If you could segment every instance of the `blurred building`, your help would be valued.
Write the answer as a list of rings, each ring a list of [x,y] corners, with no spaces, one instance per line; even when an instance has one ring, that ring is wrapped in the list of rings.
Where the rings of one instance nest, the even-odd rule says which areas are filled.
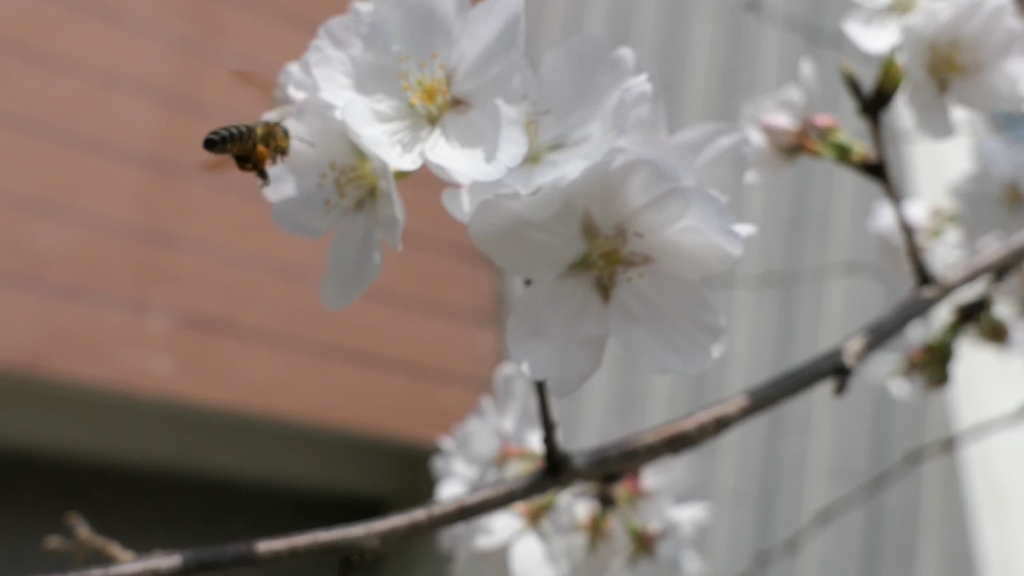
[[[197,167],[207,156],[199,144],[208,129],[252,120],[271,105],[271,95],[231,76],[231,69],[252,70],[274,79],[283,62],[301,55],[319,23],[346,7],[336,0],[176,0],[162,3],[125,0],[9,0],[0,6],[0,363],[0,573],[15,574],[70,565],[37,550],[43,534],[60,530],[60,514],[71,507],[81,510],[97,528],[140,550],[195,545],[340,522],[424,499],[431,489],[425,461],[434,438],[471,408],[499,354],[500,286],[490,263],[470,247],[463,228],[442,212],[439,182],[418,175],[401,183],[410,217],[402,253],[386,252],[382,277],[356,306],[337,314],[324,311],[318,298],[328,242],[291,238],[275,228],[254,176],[237,172],[203,173]],[[303,574],[334,574],[330,559],[311,564]],[[295,574],[295,566],[264,573]]]

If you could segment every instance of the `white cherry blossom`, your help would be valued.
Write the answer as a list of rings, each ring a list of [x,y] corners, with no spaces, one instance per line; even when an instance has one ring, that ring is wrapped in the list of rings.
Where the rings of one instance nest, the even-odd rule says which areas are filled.
[[[963,233],[957,224],[957,210],[953,207],[916,196],[903,199],[901,209],[918,245],[921,249],[926,266],[941,278],[947,277],[954,272],[967,256]],[[876,199],[867,218],[867,227],[870,234],[875,238],[883,264],[889,272],[909,278],[910,272],[905,244],[896,213],[888,199]]]
[[[272,217],[285,232],[315,238],[334,231],[326,274],[321,287],[321,298],[326,308],[334,310],[345,308],[364,292],[378,275],[382,257],[380,241],[384,240],[396,249],[401,249],[401,237],[405,219],[404,208],[391,173],[385,164],[359,146],[351,137],[336,108],[316,97],[310,97],[298,104],[284,124],[292,136],[291,151],[284,161],[269,168],[270,184],[264,191],[265,198],[272,204]]]
[[[467,0],[378,0],[368,19],[366,35],[357,47],[334,44],[334,50],[323,50],[310,66],[325,99],[345,109],[346,120],[368,149],[383,159],[394,170],[413,171],[425,163],[442,178],[459,183],[496,180],[522,161],[528,148],[523,112],[514,93],[515,82],[523,67],[524,21],[522,0],[486,0],[471,7]]]
[[[613,48],[600,37],[578,34],[549,49],[543,54],[537,71],[525,70],[524,80],[528,109],[525,128],[530,147],[521,164],[510,171],[503,179],[506,184],[523,193],[531,192],[545,185],[564,182],[576,176],[606,153],[625,129],[626,116],[620,100],[626,86],[631,89],[650,84],[646,73],[637,73],[636,54],[628,47]]]
[[[1020,49],[1024,25],[1007,0],[947,0],[926,4],[911,16],[904,27],[906,54],[904,72],[904,84],[908,101],[921,131],[933,137],[948,137],[953,131],[948,108],[955,103],[984,112],[999,110],[1021,110],[1024,105],[1024,53]]]
[[[287,62],[278,74],[274,96],[276,107],[261,117],[268,121],[281,121],[291,113],[294,106],[308,97],[319,93],[319,86],[312,72],[312,64],[325,52],[337,53],[340,46],[351,52],[358,50],[367,31],[368,20],[373,10],[373,2],[360,0],[351,3],[347,12],[331,18],[321,25],[307,50],[300,58]]]
[[[638,154],[634,149],[617,148],[570,183],[547,187],[530,196],[502,195],[483,201],[470,218],[469,231],[472,242],[504,270],[531,280],[512,312],[507,327],[507,342],[512,359],[528,362],[533,377],[547,381],[553,394],[566,395],[581,386],[600,365],[609,336],[616,339],[625,350],[658,372],[693,373],[703,369],[719,352],[725,325],[698,278],[730,269],[743,251],[743,238],[732,229],[735,221],[719,197],[682,179],[669,151]]]
[[[802,152],[805,133],[813,115],[819,94],[819,89],[816,66],[811,58],[805,56],[798,61],[798,82],[790,83],[768,95],[758,98],[743,106],[740,115],[740,124],[748,139],[749,166],[743,178],[747,184],[755,184],[766,176],[787,166]]]
[[[969,240],[976,244],[992,232],[1012,233],[1024,227],[1024,144],[1017,144],[1000,135],[993,134],[983,138],[976,144],[976,152],[980,169],[954,189],[961,210],[961,222]]]
[[[840,25],[843,32],[858,49],[871,56],[884,56],[899,46],[903,39],[903,28],[907,18],[925,2],[939,0],[852,0],[856,6],[844,15]]]

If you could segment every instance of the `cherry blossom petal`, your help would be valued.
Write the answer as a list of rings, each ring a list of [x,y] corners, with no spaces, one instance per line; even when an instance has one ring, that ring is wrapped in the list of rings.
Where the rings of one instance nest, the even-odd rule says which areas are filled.
[[[907,82],[905,88],[908,101],[914,112],[918,127],[926,134],[935,138],[943,138],[954,134],[947,104],[937,87],[930,79],[920,78]]]
[[[406,218],[404,203],[399,193],[393,176],[386,166],[379,166],[377,171],[380,182],[378,199],[375,205],[378,231],[382,238],[396,250],[402,250],[402,235]]]
[[[509,550],[509,568],[510,576],[560,576],[554,561],[551,557],[549,549],[546,543],[539,534],[532,530],[525,533],[514,542]]]
[[[476,531],[472,543],[473,550],[480,552],[488,552],[509,546],[515,542],[527,528],[526,524],[521,515],[510,509],[503,509],[488,514],[479,519]]]
[[[586,248],[580,231],[582,212],[576,204],[566,201],[557,190],[546,190],[530,196],[502,195],[480,202],[469,222],[469,236],[474,245],[488,256],[500,267],[511,273],[525,276],[534,280],[553,278],[564,271]]]
[[[503,176],[512,167],[517,165],[523,160],[529,145],[525,129],[523,111],[520,107],[508,105],[501,100],[474,106],[465,111],[451,111],[442,118],[436,137],[432,138],[425,149],[426,159],[431,169],[446,179],[458,183],[482,182],[493,181]]]
[[[564,396],[576,390],[592,376],[601,363],[608,334],[608,315],[605,304],[598,295],[589,276],[567,276],[552,281],[538,282],[527,288],[513,309],[508,321],[506,339],[512,359],[528,363],[532,378],[546,380],[553,395]]]
[[[470,10],[452,55],[454,69],[452,90],[457,96],[474,101],[483,101],[503,96],[507,87],[519,72],[524,55],[525,37],[525,10],[523,0],[487,0],[476,5]]]
[[[372,283],[379,273],[381,262],[381,254],[377,232],[372,220],[366,213],[347,213],[340,222],[339,228],[331,243],[326,274],[321,285],[321,298],[325,307],[330,310],[341,310],[356,300]]]
[[[329,209],[328,205],[332,197],[327,190],[314,190],[295,194],[273,201],[271,212],[274,222],[287,233],[314,238],[318,238],[328,232],[338,221],[338,216]],[[272,187],[278,187],[272,180]]]
[[[576,35],[547,50],[542,57],[538,75],[539,86],[538,105],[545,115],[568,120],[579,114],[592,114],[592,109],[599,105],[634,74],[637,55],[627,46],[613,50],[601,36]]]
[[[344,110],[345,118],[352,130],[360,135],[360,139],[369,151],[379,157],[393,169],[400,171],[415,171],[422,165],[425,145],[434,130],[420,115],[414,113],[407,102],[384,96],[374,96],[363,98],[354,98],[348,102]]]
[[[841,22],[840,27],[849,40],[861,51],[873,56],[884,56],[893,50],[902,40],[902,29],[900,21],[900,15],[892,12],[878,10],[856,9],[848,13]]]
[[[640,363],[647,364],[650,368],[681,374],[693,374],[706,368],[714,356],[713,350],[725,334],[724,322],[703,287],[695,280],[670,275],[652,266],[619,283],[609,305],[609,317],[611,336]]]
[[[630,229],[643,231],[643,236],[634,240],[637,250],[650,256],[659,268],[679,276],[695,277],[723,272],[731,268],[743,252],[743,238],[735,228],[735,219],[721,199],[699,188],[668,190],[649,204],[632,219]]]
[[[399,56],[410,56],[419,61],[426,61],[435,53],[440,56],[441,61],[448,61],[453,47],[461,31],[469,4],[468,0],[375,0],[375,14],[384,35],[394,45]]]

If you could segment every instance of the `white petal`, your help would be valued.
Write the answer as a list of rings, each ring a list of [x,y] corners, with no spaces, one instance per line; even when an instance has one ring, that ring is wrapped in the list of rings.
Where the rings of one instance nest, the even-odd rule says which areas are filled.
[[[547,50],[542,57],[539,72],[540,93],[538,97],[538,106],[543,113],[560,119],[571,117],[582,109],[591,108],[600,104],[633,75],[636,57],[632,50],[625,47],[613,51],[602,37],[594,35],[576,35]]]
[[[509,551],[509,568],[511,576],[560,576],[557,568],[544,541],[536,532],[531,530],[523,535],[514,542]]]
[[[631,230],[639,232],[644,236],[630,242],[635,249],[653,258],[655,266],[679,276],[695,277],[728,271],[743,253],[743,237],[734,229],[735,219],[721,199],[699,188],[679,189],[665,192],[636,215],[630,226]]]
[[[732,231],[734,232],[743,239],[749,238],[757,234],[759,230],[758,226],[752,223],[739,222],[731,226]]]
[[[523,111],[520,107],[509,105],[499,100],[493,102],[472,106],[468,111],[449,111],[442,119],[436,137],[432,138],[425,149],[426,159],[431,169],[444,178],[457,183],[484,182],[496,180],[522,161],[528,149],[529,144],[526,132]]]
[[[514,542],[527,527],[521,515],[510,509],[504,509],[486,515],[479,519],[477,530],[472,543],[474,550],[481,552],[487,552],[508,546]]]
[[[381,262],[381,253],[377,233],[371,218],[367,214],[353,213],[343,218],[331,244],[326,274],[321,285],[321,296],[324,306],[330,310],[341,310],[356,300],[372,283],[379,273]]]
[[[273,203],[272,210],[272,217],[276,224],[287,233],[315,238],[322,236],[338,221],[337,216],[326,207],[330,197],[328,192],[314,190],[309,192],[293,195]]]
[[[515,193],[500,181],[494,182],[483,182],[446,188],[442,194],[442,204],[453,218],[463,224],[467,224],[476,207],[483,201],[503,193]]]
[[[949,114],[948,105],[935,84],[927,78],[912,78],[906,84],[907,99],[914,112],[918,127],[926,134],[935,138],[943,138],[952,135],[953,129]]]
[[[402,250],[402,235],[406,218],[404,203],[399,192],[392,173],[386,166],[381,166],[377,169],[379,181],[379,196],[376,205],[376,223],[379,234],[396,250]]]
[[[801,117],[813,112],[812,108],[819,99],[820,94],[820,84],[818,78],[817,66],[812,57],[804,55],[798,61],[798,81],[805,97],[805,107],[802,111]]]
[[[353,131],[358,134],[360,142],[371,152],[380,158],[394,170],[401,171],[415,171],[422,165],[425,146],[434,129],[421,117],[413,112],[407,102],[381,96],[373,97],[353,97],[343,111],[346,121]]]
[[[619,283],[615,290],[609,307],[610,335],[639,362],[655,370],[687,375],[696,373],[706,368],[713,358],[712,350],[725,334],[724,322],[702,286],[695,280],[674,277],[651,266]]]
[[[546,380],[553,395],[565,396],[583,385],[599,367],[604,353],[608,332],[608,315],[605,303],[600,298],[590,278],[583,276],[566,276],[552,281],[536,282],[527,288],[512,310],[507,326],[506,338],[511,358],[529,363],[532,378]]]
[[[687,539],[693,538],[699,530],[707,526],[711,521],[713,506],[709,501],[685,501],[665,509],[665,515],[674,526]]]
[[[685,157],[692,158],[697,176],[697,183],[729,197],[743,190],[742,176],[745,165],[745,135],[730,123],[710,123],[695,126],[677,133],[670,139],[678,161]]]
[[[469,221],[469,236],[474,245],[507,272],[522,275],[534,280],[552,278],[561,273],[584,252],[585,246],[580,229],[582,218],[581,208],[553,188],[530,196],[502,195],[481,202]]]
[[[872,56],[884,56],[893,50],[902,40],[902,29],[899,15],[891,12],[860,9],[855,9],[846,15],[841,22],[841,29],[850,41],[860,50]]]
[[[468,100],[486,100],[501,96],[520,70],[524,53],[525,33],[524,0],[487,0],[476,5],[470,10],[452,56],[454,68],[452,89],[455,94]]]
[[[439,54],[442,62],[447,62],[453,46],[462,29],[468,6],[467,0],[375,0],[375,19],[379,19],[383,32],[389,40],[397,45],[396,51],[403,56],[410,56],[419,61],[427,61],[433,52]]]
[[[466,483],[462,478],[452,477],[447,477],[440,480],[435,486],[433,494],[434,499],[438,501],[450,501],[464,496],[469,493],[469,488]]]

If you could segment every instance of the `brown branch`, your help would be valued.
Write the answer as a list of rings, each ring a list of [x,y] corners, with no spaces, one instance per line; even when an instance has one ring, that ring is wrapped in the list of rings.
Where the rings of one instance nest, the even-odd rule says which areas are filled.
[[[818,536],[833,523],[879,495],[927,462],[949,454],[957,447],[975,442],[1019,424],[1024,420],[1024,405],[1010,412],[975,424],[960,431],[954,432],[906,451],[899,459],[876,474],[819,508],[791,534],[782,540],[757,551],[746,567],[735,576],[753,576],[766,571],[782,559],[795,556],[814,538]]]
[[[565,454],[565,466],[554,475],[543,470],[533,475],[488,487],[455,501],[427,503],[416,507],[363,521],[234,543],[160,553],[128,563],[63,573],[62,576],[132,576],[181,574],[267,563],[312,553],[332,552],[342,556],[374,551],[386,544],[443,527],[580,480],[599,481],[666,455],[681,452],[710,440],[726,429],[816,385],[856,368],[865,355],[898,333],[912,320],[922,315],[953,290],[983,276],[999,272],[1024,261],[1024,235],[1023,231],[1012,236],[1000,249],[974,259],[960,276],[946,284],[919,287],[901,302],[838,345],[744,392],[670,423],[613,441],[588,451]]]
[[[557,426],[550,405],[550,398],[545,380],[536,380],[534,383],[537,396],[544,441],[546,465],[546,472],[551,475],[557,476],[568,462],[565,453],[560,449],[557,437]]]
[[[137,560],[139,555],[116,540],[104,536],[96,532],[81,513],[70,511],[65,514],[63,519],[71,534],[71,538],[58,534],[51,534],[43,538],[40,546],[44,551],[53,552],[69,553],[77,557],[82,558],[90,552],[96,552],[116,563],[122,563]]]
[[[875,178],[879,183],[884,194],[893,207],[914,277],[918,287],[934,283],[935,278],[928,269],[924,261],[921,249],[905,216],[902,205],[902,196],[893,179],[889,170],[884,135],[882,129],[882,117],[892,99],[893,87],[889,87],[891,91],[883,91],[882,86],[876,86],[871,94],[867,94],[849,67],[843,67],[842,74],[844,84],[857,105],[859,111],[868,125],[875,152],[875,162],[857,167],[863,172]]]

